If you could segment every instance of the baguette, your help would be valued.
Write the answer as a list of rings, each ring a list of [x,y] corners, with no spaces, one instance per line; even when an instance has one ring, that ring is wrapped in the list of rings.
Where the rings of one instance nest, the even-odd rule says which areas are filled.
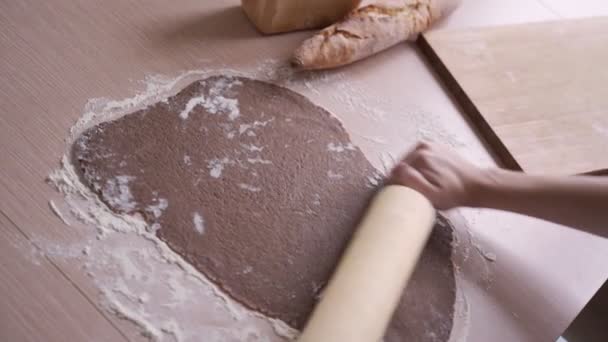
[[[322,30],[312,37],[303,42],[296,50],[291,61],[294,68],[308,70],[335,68],[360,60],[409,39],[413,39],[441,17],[451,11],[457,3],[455,0],[401,0],[382,3],[378,2],[355,9],[348,14],[345,19]]]

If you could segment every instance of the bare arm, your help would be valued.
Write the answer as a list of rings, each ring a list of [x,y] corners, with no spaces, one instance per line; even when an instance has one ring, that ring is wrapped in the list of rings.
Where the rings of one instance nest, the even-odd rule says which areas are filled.
[[[392,172],[392,181],[412,188],[424,194],[439,209],[448,209],[460,206],[480,207],[509,211],[539,218],[584,230],[599,235],[608,237],[608,177],[594,176],[540,176],[499,169],[484,169],[476,167],[453,152],[441,146],[421,143],[402,160]]]

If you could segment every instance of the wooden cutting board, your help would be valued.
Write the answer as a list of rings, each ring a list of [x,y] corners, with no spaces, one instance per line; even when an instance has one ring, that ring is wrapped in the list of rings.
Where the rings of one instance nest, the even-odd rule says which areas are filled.
[[[608,16],[584,19],[451,31],[436,31],[425,34],[419,41],[419,45],[448,87],[494,149],[507,167],[533,173],[579,174],[592,172],[601,173],[608,171]]]

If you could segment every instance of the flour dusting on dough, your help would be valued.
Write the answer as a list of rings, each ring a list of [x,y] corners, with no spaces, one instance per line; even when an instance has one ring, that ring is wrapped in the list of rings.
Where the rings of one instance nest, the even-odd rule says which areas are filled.
[[[252,192],[257,192],[261,191],[261,188],[257,187],[244,183],[240,183],[239,186],[242,189]]]
[[[272,161],[264,159],[258,156],[259,157],[251,158],[247,158],[247,161],[252,164],[272,164]]]
[[[129,182],[135,179],[133,176],[121,175],[107,181],[101,191],[103,199],[112,206],[126,212],[135,209],[136,205],[135,203],[129,187]]]
[[[347,150],[354,151],[355,149],[354,145],[351,143],[345,144],[333,143],[329,143],[327,147],[328,151],[333,152],[337,152],[339,153],[343,152]]]
[[[252,144],[241,144],[242,147],[246,150],[250,152],[259,152],[263,151],[264,147],[260,147]]]
[[[163,211],[167,209],[168,205],[168,201],[164,198],[158,198],[160,199],[156,199],[157,203],[150,205],[146,207],[146,211],[152,213],[155,218],[157,218],[161,217]]]
[[[186,107],[180,112],[179,117],[183,120],[184,120],[188,119],[189,115],[194,108],[199,105],[203,105],[206,101],[205,97],[203,96],[197,96],[199,97],[194,97],[190,99],[186,105]]]
[[[233,86],[237,86],[242,84],[240,81],[229,78],[222,78],[217,80],[213,86],[209,91],[209,98],[203,105],[207,111],[213,114],[220,113],[224,113],[228,114],[228,118],[232,121],[241,115],[237,99],[225,97],[227,91],[231,89]]]
[[[327,172],[327,176],[331,179],[336,179],[336,180],[344,178],[344,176],[342,174],[334,172],[335,171],[329,170]]]
[[[222,172],[224,169],[225,165],[233,163],[231,160],[226,157],[225,157],[221,159],[215,159],[208,161],[208,163],[207,168],[208,166],[210,176],[214,178],[218,178],[221,176]]]
[[[208,96],[202,95],[190,98],[184,109],[180,112],[179,116],[182,120],[186,120],[194,109],[198,106],[203,106],[210,114],[227,114],[230,121],[232,121],[240,116],[239,104],[237,99],[226,97],[228,92],[233,86],[242,85],[240,81],[229,78],[221,78],[215,82],[212,88],[208,92]]]
[[[193,222],[195,231],[200,235],[203,235],[205,230],[204,221],[201,215],[198,212],[193,214]]]

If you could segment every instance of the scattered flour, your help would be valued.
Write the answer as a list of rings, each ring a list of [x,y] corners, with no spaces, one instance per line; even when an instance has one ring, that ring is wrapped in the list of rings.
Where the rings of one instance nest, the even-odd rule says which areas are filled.
[[[327,172],[327,176],[331,179],[337,179],[335,180],[342,179],[345,177],[342,174],[334,172],[335,171],[329,170]]]
[[[375,177],[371,176],[369,176],[368,179],[369,183],[373,186],[377,186],[379,183],[379,182]]]
[[[188,166],[191,166],[192,162],[191,161],[191,157],[188,155],[184,155],[183,160],[184,164]]]
[[[261,191],[261,188],[257,187],[244,183],[240,183],[239,186],[242,189],[252,192],[257,192]]]
[[[230,121],[232,121],[240,116],[240,112],[238,100],[233,98],[229,98],[225,96],[227,91],[231,89],[233,86],[243,84],[240,81],[225,77],[215,81],[214,85],[209,90],[207,96],[201,95],[191,98],[187,103],[184,109],[180,112],[179,117],[184,120],[187,120],[194,108],[198,106],[203,106],[210,114],[227,114]]]
[[[320,206],[321,205],[320,198],[321,198],[320,195],[315,193],[313,196],[314,198],[312,202],[312,204],[316,206]]]
[[[187,103],[185,109],[180,112],[179,117],[184,120],[188,119],[190,113],[196,106],[205,104],[206,99],[202,96],[198,96],[200,97],[194,97],[190,99]]]
[[[70,222],[67,219],[63,214],[52,200],[49,200],[49,205],[52,211],[62,222],[68,226],[71,226]]]
[[[263,159],[262,158],[258,156],[259,157],[251,158],[247,158],[247,161],[252,164],[272,164],[272,161]]]
[[[197,212],[193,214],[193,219],[194,229],[199,235],[203,235],[205,230],[204,221],[201,215]]]
[[[135,179],[133,176],[121,175],[116,177],[113,179],[109,179],[103,187],[101,193],[104,200],[112,206],[126,212],[135,209],[136,205],[134,201],[129,186],[129,182]]]
[[[146,207],[146,211],[151,212],[154,216],[156,218],[160,218],[160,217],[165,209],[166,210],[168,206],[168,202],[167,200],[163,198],[158,198],[156,204],[150,205]]]
[[[264,147],[260,147],[252,144],[241,144],[242,147],[246,150],[250,152],[259,152],[263,151]]]
[[[224,169],[225,165],[231,164],[235,163],[226,157],[225,157],[221,159],[215,159],[208,161],[207,169],[208,168],[209,169],[209,173],[211,177],[215,178],[219,178],[221,176],[222,172]]]
[[[239,127],[239,134],[247,133],[249,135],[251,132],[255,137],[255,133],[251,130],[254,129],[261,127],[266,127],[270,122],[274,121],[274,117],[270,119],[262,121],[257,121],[257,120],[251,123],[247,124],[240,124]]]
[[[344,144],[336,143],[338,144],[330,143],[327,146],[327,150],[331,152],[339,152],[337,153],[343,152],[347,150],[354,151],[355,147],[352,143]]]

